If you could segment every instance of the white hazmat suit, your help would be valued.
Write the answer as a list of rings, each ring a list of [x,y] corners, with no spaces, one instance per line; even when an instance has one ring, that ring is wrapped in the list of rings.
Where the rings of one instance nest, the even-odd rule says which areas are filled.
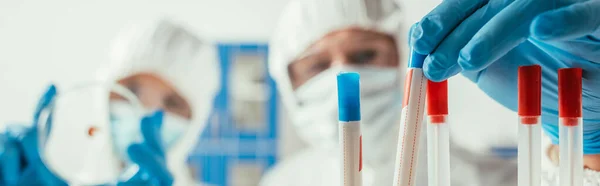
[[[167,149],[167,162],[169,170],[174,178],[174,185],[190,186],[196,184],[186,162],[188,155],[196,143],[197,139],[205,125],[212,106],[212,101],[219,86],[216,51],[212,44],[199,38],[192,32],[181,26],[166,20],[159,20],[132,26],[120,33],[113,42],[110,55],[111,64],[101,75],[106,79],[116,81],[142,73],[146,73],[154,75],[168,83],[186,100],[191,108],[191,114],[190,124],[183,135],[176,142],[173,146]],[[166,122],[163,127],[170,124]]]

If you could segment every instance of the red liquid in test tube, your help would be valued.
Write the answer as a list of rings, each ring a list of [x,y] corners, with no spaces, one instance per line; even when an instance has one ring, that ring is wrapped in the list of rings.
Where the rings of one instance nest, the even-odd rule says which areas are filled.
[[[427,131],[427,146],[428,150],[427,154],[428,162],[428,184],[431,186],[450,186],[449,143],[449,131],[447,122],[448,108],[448,94],[447,81],[437,82],[430,81],[428,80],[426,96],[427,94],[427,112],[428,116]]]
[[[541,108],[541,67],[538,65],[533,65],[531,66],[521,66],[518,70],[518,105],[519,125],[518,130],[519,134],[518,151],[518,186],[539,186],[541,183],[541,126],[540,122]]]
[[[559,178],[561,186],[579,186],[583,185],[583,168],[582,117],[582,69],[578,68],[564,68],[558,70],[558,88],[559,122]]]

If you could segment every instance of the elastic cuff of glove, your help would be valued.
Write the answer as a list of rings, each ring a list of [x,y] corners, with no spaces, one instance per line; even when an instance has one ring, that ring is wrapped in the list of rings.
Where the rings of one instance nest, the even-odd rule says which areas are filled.
[[[600,154],[600,130],[596,130],[588,131],[584,130],[587,128],[584,128],[583,137],[583,148],[584,154]]]
[[[600,143],[596,142],[593,144],[588,144],[588,143],[584,141],[584,146],[583,151],[585,155],[600,154]]]

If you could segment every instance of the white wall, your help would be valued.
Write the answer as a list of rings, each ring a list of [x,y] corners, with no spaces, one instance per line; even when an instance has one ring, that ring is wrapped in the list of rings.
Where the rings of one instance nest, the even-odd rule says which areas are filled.
[[[163,15],[173,18],[212,40],[251,41],[267,41],[281,8],[287,2],[283,0],[201,0],[179,1],[130,1],[112,0],[98,1],[54,0],[50,1],[39,0],[35,1],[0,1],[0,126],[8,122],[29,122],[38,98],[50,81],[65,86],[93,78],[96,69],[105,65],[110,40],[115,36],[119,29],[131,23],[154,18]]]

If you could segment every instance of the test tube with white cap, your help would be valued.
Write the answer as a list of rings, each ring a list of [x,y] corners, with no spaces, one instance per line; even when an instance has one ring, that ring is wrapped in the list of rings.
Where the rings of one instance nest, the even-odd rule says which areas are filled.
[[[341,149],[341,179],[343,186],[362,186],[362,177],[361,173],[362,169],[362,136],[360,128],[360,121],[361,117],[360,110],[360,74],[353,72],[340,72],[337,76],[338,103],[339,125],[339,142]]]
[[[564,68],[558,70],[558,95],[559,117],[559,178],[561,186],[579,186],[583,185],[583,156],[582,131],[582,69],[578,68]]]
[[[427,126],[428,170],[428,184],[431,186],[449,186],[450,182],[449,131],[447,122],[448,108],[448,95],[447,80],[440,82],[434,82],[429,80],[427,86],[427,102],[428,122]]]
[[[421,131],[421,127],[423,120],[425,101],[425,96],[427,85],[427,80],[424,75],[422,69],[424,60],[426,56],[417,53],[413,51],[410,58],[405,81],[405,89],[401,116],[400,127],[395,166],[395,171],[393,183],[394,186],[413,186],[415,181],[419,143]]]
[[[532,65],[530,66],[521,66],[518,70],[518,106],[519,124],[518,131],[519,135],[518,150],[518,186],[539,186],[541,183],[541,126],[540,122],[541,108],[541,67],[538,65]]]

